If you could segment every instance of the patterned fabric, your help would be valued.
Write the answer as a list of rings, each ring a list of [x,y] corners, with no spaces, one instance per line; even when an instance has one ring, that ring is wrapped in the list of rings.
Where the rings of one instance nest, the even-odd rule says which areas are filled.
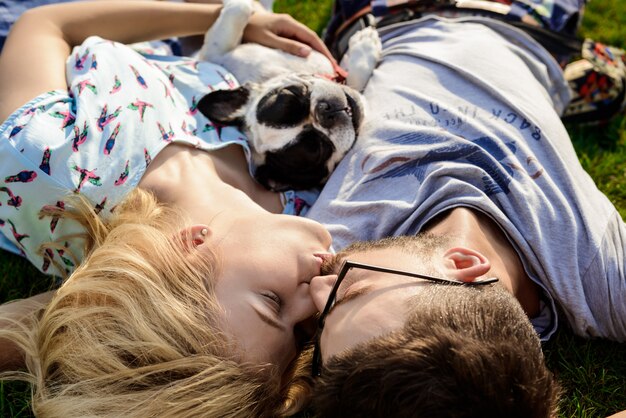
[[[557,32],[564,32],[573,36],[580,22],[580,11],[587,0],[420,0],[371,0],[373,14],[380,16],[387,14],[392,8],[412,3],[416,4],[423,3],[435,6],[456,5],[461,8],[466,8],[489,11],[500,14],[505,14],[508,20],[520,21],[535,26],[539,26]]]
[[[604,123],[623,110],[626,103],[626,52],[620,48],[612,47],[588,39],[583,43],[582,59],[572,62],[564,69],[564,73],[574,94],[573,100],[564,113],[563,120],[573,122]]]
[[[360,10],[369,5],[376,16],[382,16],[390,12],[392,8],[407,4],[425,4],[435,6],[448,6],[456,3],[465,10],[469,9],[490,11],[502,15],[506,20],[523,22],[532,26],[536,26],[569,35],[574,35],[579,25],[582,15],[581,11],[587,0],[370,0],[338,0],[335,4],[335,12],[326,31],[326,39],[330,38],[344,22],[348,20]]]
[[[184,143],[208,151],[234,144],[240,144],[248,157],[249,152],[246,140],[236,129],[213,124],[196,109],[199,98],[214,89],[228,89],[239,86],[232,75],[219,66],[186,58],[154,55],[143,56],[126,46],[92,36],[73,51],[67,63],[66,74],[70,91],[53,91],[39,96],[12,114],[0,128],[0,229],[4,237],[2,247],[24,255],[44,272],[57,274],[56,263],[69,273],[81,258],[80,242],[68,239],[58,251],[39,254],[39,245],[45,242],[54,241],[81,230],[74,222],[61,220],[55,217],[39,219],[40,210],[47,207],[61,211],[65,210],[67,197],[74,193],[80,193],[91,201],[99,214],[106,218],[132,189],[136,187],[150,162],[164,147],[173,142]],[[283,199],[287,205],[284,213],[304,213],[316,195],[290,192]]]

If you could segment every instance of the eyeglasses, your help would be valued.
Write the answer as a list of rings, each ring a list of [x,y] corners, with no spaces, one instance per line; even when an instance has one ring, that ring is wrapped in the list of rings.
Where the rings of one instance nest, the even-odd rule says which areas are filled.
[[[490,284],[498,281],[498,278],[489,278],[477,281],[465,282],[458,280],[441,278],[410,272],[366,264],[346,260],[343,262],[336,281],[333,286],[324,309],[319,316],[312,361],[312,376],[317,377],[321,375],[321,368],[322,364],[321,357],[320,339],[325,322],[327,316],[336,302],[336,295],[340,285],[351,269],[360,269],[384,273],[387,273],[417,278],[429,281],[438,284],[460,286],[478,286]]]

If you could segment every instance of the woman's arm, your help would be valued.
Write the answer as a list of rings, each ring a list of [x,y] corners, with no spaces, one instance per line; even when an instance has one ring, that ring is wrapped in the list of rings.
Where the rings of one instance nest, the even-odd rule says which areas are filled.
[[[143,1],[107,1],[105,2],[64,3],[35,8],[25,12],[11,29],[0,58],[0,121],[4,119],[18,107],[39,94],[56,89],[66,89],[65,62],[73,46],[80,44],[90,35],[98,35],[111,40],[127,43],[176,36],[182,36],[203,33],[212,25],[219,13],[220,6],[214,5]]]
[[[29,298],[1,305],[0,306],[0,330],[15,328],[15,322],[23,322],[37,310],[45,306],[50,300],[54,292],[50,291]],[[22,368],[24,365],[23,353],[10,341],[0,337],[0,371],[16,370]]]
[[[65,62],[73,46],[78,45],[91,35],[97,35],[107,39],[127,43],[178,36],[202,34],[214,23],[221,9],[220,5],[151,1],[93,1],[91,2],[63,3],[35,8],[24,13],[12,28],[0,57],[0,120],[6,119],[14,110],[39,94],[56,89],[66,89]],[[289,16],[270,13],[256,13],[252,17],[244,35],[244,40],[258,43],[301,55],[304,43],[318,50],[327,50],[315,33]]]
[[[261,43],[257,40],[262,36],[266,40],[262,43],[269,47],[280,49],[295,55],[307,57],[310,52],[311,48],[325,55],[331,62],[334,66],[338,66],[335,60],[323,41],[319,38],[315,32],[303,24],[297,21],[291,16],[287,14],[279,14],[261,11],[253,15],[252,19],[259,23],[255,25],[249,25],[244,32],[243,39],[245,41]]]
[[[268,42],[264,45],[283,50],[292,54],[305,57],[309,55],[311,48],[325,55],[338,70],[339,68],[338,64],[322,40],[318,37],[316,33],[306,26],[287,14],[276,14],[263,8],[259,2],[255,0],[256,11],[260,13],[268,13],[273,15],[272,30]],[[223,0],[182,0],[189,3],[222,4]],[[244,40],[249,40],[253,42],[259,42],[248,38],[252,35],[253,27],[248,29],[244,35]],[[197,41],[193,47],[194,50],[199,49],[201,45],[197,39],[193,41]]]

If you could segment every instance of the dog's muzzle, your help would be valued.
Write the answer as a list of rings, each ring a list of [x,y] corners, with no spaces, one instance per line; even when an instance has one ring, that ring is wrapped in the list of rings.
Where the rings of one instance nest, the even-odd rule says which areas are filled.
[[[281,191],[288,188],[299,189],[308,189],[321,186],[330,174],[327,166],[327,162],[335,151],[333,143],[323,134],[312,127],[303,131],[292,144],[280,150],[267,153],[265,157],[265,163],[259,166],[255,173],[255,177],[264,187],[277,191]]]
[[[353,114],[352,108],[346,103],[338,99],[331,99],[329,100],[323,100],[318,102],[315,107],[315,114],[318,121],[321,126],[326,129],[331,129],[339,123],[344,123],[348,119],[352,122]]]

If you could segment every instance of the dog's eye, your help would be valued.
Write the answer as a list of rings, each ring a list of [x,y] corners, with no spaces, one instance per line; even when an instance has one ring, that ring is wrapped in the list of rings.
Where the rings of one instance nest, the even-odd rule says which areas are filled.
[[[260,100],[257,109],[257,120],[266,125],[277,127],[286,127],[298,125],[304,121],[308,116],[310,112],[310,103],[304,87],[294,85],[272,91]]]
[[[276,97],[276,101],[286,101],[284,102],[297,101],[298,99],[298,95],[290,90],[288,89],[284,89],[279,92],[278,92]]]
[[[308,103],[307,96],[307,91],[305,87],[297,85],[292,85],[294,86],[289,86],[282,89],[277,92],[278,98],[277,100],[285,100],[289,101],[296,100],[297,102],[301,102],[305,99]]]
[[[303,85],[294,85],[283,88],[283,91],[287,91],[291,93],[296,96],[306,96],[307,94],[307,90],[305,86]]]

